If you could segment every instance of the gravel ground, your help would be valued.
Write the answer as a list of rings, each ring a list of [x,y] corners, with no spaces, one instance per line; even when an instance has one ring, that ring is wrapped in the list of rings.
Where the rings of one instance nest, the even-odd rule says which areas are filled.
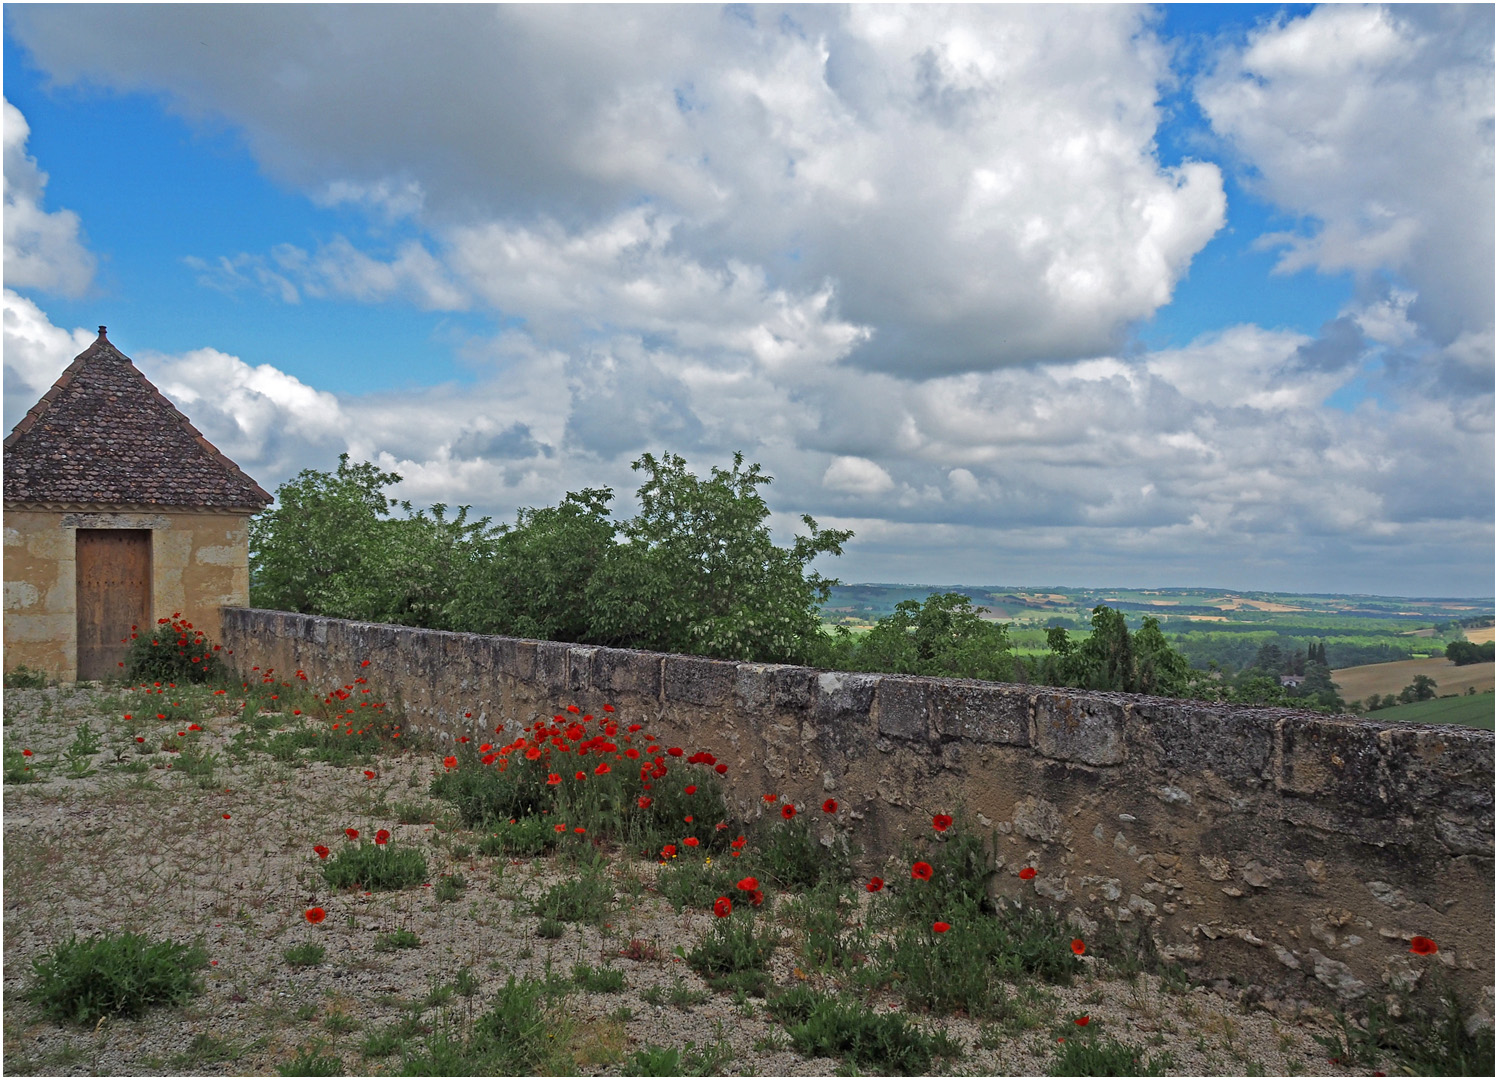
[[[626,977],[622,993],[568,993],[554,1005],[561,1040],[552,1065],[583,1075],[618,1075],[633,1052],[647,1045],[717,1047],[724,1075],[832,1075],[845,1067],[837,1059],[800,1057],[759,1000],[708,993],[696,1004],[668,1003],[706,985],[672,951],[690,947],[712,927],[711,912],[678,913],[651,887],[659,867],[621,854],[610,857],[618,901],[607,923],[597,928],[569,924],[561,939],[540,939],[527,903],[570,872],[555,859],[510,860],[461,855],[477,838],[440,818],[433,824],[396,824],[388,806],[424,801],[439,754],[415,749],[352,767],[283,764],[260,752],[233,753],[238,714],[205,720],[191,739],[220,758],[212,779],[185,776],[180,756],[154,750],[164,731],[136,744],[138,725],[121,719],[142,701],[119,691],[80,687],[5,692],[4,734],[8,760],[21,746],[31,750],[44,781],[4,786],[4,1072],[10,1075],[273,1075],[309,1045],[324,1044],[350,1075],[399,1071],[401,1056],[365,1057],[363,1042],[467,968],[477,988],[425,1011],[428,1023],[460,1023],[479,1014],[509,975],[569,975],[575,963],[618,968]],[[1261,1011],[1246,1012],[1204,987],[1168,993],[1154,976],[1107,978],[1090,955],[1072,986],[1011,987],[1026,1004],[1033,1025],[988,1026],[964,1017],[915,1018],[944,1028],[967,1052],[942,1066],[953,1075],[1043,1075],[1052,1067],[1058,1035],[1086,1012],[1107,1034],[1172,1058],[1169,1075],[1349,1075],[1312,1040],[1321,1019],[1284,1023]],[[35,960],[68,936],[121,930],[206,944],[211,960],[203,993],[186,1006],[80,1028],[47,1021],[21,996]],[[455,901],[440,904],[430,886],[389,893],[336,892],[323,882],[313,844],[338,845],[347,827],[391,830],[394,842],[423,850],[433,886],[445,874],[460,873],[468,884]],[[86,779],[65,777],[64,752],[85,720],[103,741]],[[789,929],[771,970],[777,985],[823,984],[795,968],[794,936]],[[327,946],[321,966],[293,968],[282,957],[287,947],[310,941]],[[414,931],[422,945],[390,952],[375,949],[382,932]],[[662,958],[633,962],[618,955],[631,939],[654,943]],[[309,926],[302,913],[317,904],[329,913],[322,925]],[[875,996],[878,1009],[897,1008],[897,998]]]

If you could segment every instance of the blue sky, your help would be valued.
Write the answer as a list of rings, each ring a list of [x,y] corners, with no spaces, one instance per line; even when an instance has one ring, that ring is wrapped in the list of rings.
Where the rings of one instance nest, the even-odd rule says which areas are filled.
[[[583,487],[610,485],[629,514],[639,452],[678,451],[701,473],[742,450],[778,479],[767,492],[783,540],[804,512],[857,535],[822,571],[849,581],[1182,585],[1419,595],[1493,595],[1493,9],[1272,6],[905,8],[51,7],[5,8],[5,425],[12,426],[100,325],[208,436],[268,488],[347,451],[405,475],[400,497],[466,504],[502,520]]]

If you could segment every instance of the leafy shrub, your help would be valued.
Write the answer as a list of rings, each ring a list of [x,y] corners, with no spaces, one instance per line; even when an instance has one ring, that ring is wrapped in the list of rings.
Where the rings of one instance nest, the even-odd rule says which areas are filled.
[[[5,688],[24,689],[42,689],[48,685],[48,677],[45,671],[32,671],[23,664],[4,674],[3,684]]]
[[[732,1048],[724,1041],[698,1049],[694,1041],[689,1040],[683,1048],[663,1047],[649,1042],[634,1053],[625,1061],[622,1076],[707,1076],[716,1074],[724,1063],[732,1059]]]
[[[297,1055],[290,1061],[278,1067],[278,1074],[284,1076],[343,1076],[343,1064],[341,1058],[333,1054],[323,1052],[329,1049],[325,1044],[319,1042],[299,1049]]]
[[[221,657],[228,652],[208,641],[203,632],[184,620],[179,612],[168,618],[158,619],[155,625],[140,628],[132,627],[132,636],[124,663],[124,677],[131,682],[154,682],[200,683],[227,678],[228,670]]]
[[[207,951],[199,945],[188,946],[166,941],[152,942],[131,932],[80,940],[73,936],[57,945],[48,957],[35,960],[33,978],[25,995],[50,1018],[88,1024],[110,1015],[138,1016],[152,1005],[179,1005],[202,989],[196,970],[207,966]]]
[[[21,748],[16,748],[7,744],[3,750],[4,782],[10,784],[35,782],[39,777],[32,763],[34,759],[26,756]]]
[[[419,1052],[407,1051],[402,1070],[402,1075],[441,1075],[500,1076],[533,1074],[551,1051],[557,1029],[541,1008],[543,985],[530,977],[518,982],[513,975],[499,991],[491,1008],[475,1021],[465,1041],[443,1028],[424,1040]]]
[[[782,819],[762,830],[759,845],[766,874],[786,889],[810,888],[824,881],[833,882],[847,880],[850,874],[848,848],[841,835],[833,845],[825,846],[814,836],[804,816],[788,820]]]
[[[716,919],[712,930],[686,957],[688,965],[708,979],[746,971],[764,971],[780,940],[772,928],[766,927],[762,932],[756,933],[754,916],[739,909],[729,916]]]
[[[554,885],[533,903],[532,912],[546,919],[570,922],[601,923],[614,902],[614,891],[607,879],[597,869],[588,869],[580,877]]]
[[[439,903],[445,903],[457,900],[462,892],[467,886],[466,881],[460,873],[451,875],[444,875],[438,882],[434,892]]]
[[[417,934],[404,928],[377,935],[374,945],[375,951],[393,951],[397,949],[416,948],[421,945],[421,940]]]
[[[324,864],[322,872],[327,883],[334,888],[359,887],[368,890],[393,890],[422,884],[427,876],[427,862],[420,852],[391,844],[379,845],[361,842],[356,846],[346,846]]]
[[[559,838],[552,825],[540,818],[525,818],[510,822],[495,823],[489,826],[489,833],[478,840],[479,853],[488,856],[507,855],[530,857],[543,855],[554,849]]]
[[[304,943],[286,949],[283,953],[283,958],[287,964],[294,967],[313,966],[320,965],[325,959],[325,946],[315,943]]]
[[[1107,1036],[1102,1036],[1090,1028],[1072,1028],[1061,1042],[1056,1043],[1055,1056],[1048,1072],[1049,1076],[1165,1076],[1163,1054],[1147,1060],[1143,1048],[1126,1044]]]
[[[737,882],[743,874],[739,869],[719,861],[709,864],[704,860],[693,858],[676,858],[659,875],[656,882],[657,890],[680,911],[686,908],[711,909],[718,896],[737,895]]]
[[[573,975],[573,982],[586,991],[611,993],[622,991],[625,985],[624,972],[613,968],[593,968],[585,963],[574,966]]]
[[[891,1013],[878,1014],[861,1003],[822,996],[807,1011],[804,1019],[790,1025],[787,1030],[795,1049],[804,1055],[838,1057],[885,1074],[921,1075],[930,1072],[933,1057],[960,1057],[963,1051],[944,1031],[928,1032],[917,1027],[900,1015]]]

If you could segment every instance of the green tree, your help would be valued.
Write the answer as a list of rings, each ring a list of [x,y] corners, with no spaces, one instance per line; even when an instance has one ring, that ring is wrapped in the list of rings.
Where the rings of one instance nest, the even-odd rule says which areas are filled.
[[[297,612],[348,616],[369,606],[376,566],[389,561],[379,550],[383,538],[379,528],[395,501],[384,496],[383,487],[401,481],[399,474],[383,472],[369,462],[351,466],[343,453],[335,473],[304,470],[277,490],[277,507],[254,517],[249,524],[249,550],[251,570],[251,602],[254,606]]]
[[[1400,700],[1404,702],[1424,701],[1435,697],[1437,684],[1431,677],[1423,674],[1417,674],[1411,683],[1401,691]]]
[[[714,467],[708,480],[693,475],[680,455],[668,454],[659,460],[647,452],[631,465],[648,476],[637,492],[642,510],[620,528],[626,541],[612,548],[589,582],[587,593],[592,639],[600,643],[762,662],[801,662],[817,653],[822,637],[819,607],[836,581],[805,570],[817,554],[841,554],[841,545],[853,536],[850,531],[820,529],[812,516],[801,516],[811,535],[796,537],[789,549],[774,545],[766,521],[770,512],[758,489],[772,482],[757,463],[743,469],[743,453],[736,453],[731,471]]]
[[[880,619],[850,654],[839,658],[852,670],[982,679],[1001,681],[1014,678],[1016,669],[1005,627],[986,621],[980,616],[987,608],[974,608],[962,593],[949,592],[929,595],[923,603],[912,599],[899,602],[892,614]]]

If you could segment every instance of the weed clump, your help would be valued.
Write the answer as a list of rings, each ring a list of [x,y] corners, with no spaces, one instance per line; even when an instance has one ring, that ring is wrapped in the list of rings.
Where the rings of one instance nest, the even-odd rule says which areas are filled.
[[[81,939],[71,937],[57,945],[48,957],[34,961],[33,979],[25,994],[50,1018],[88,1024],[110,1015],[137,1016],[154,1005],[179,1005],[203,988],[196,971],[207,966],[206,949],[164,941],[153,942],[131,932]]]
[[[787,1032],[795,1049],[808,1056],[832,1056],[883,1074],[921,1075],[930,1072],[933,1057],[956,1058],[962,1055],[962,1048],[942,1030],[931,1032],[921,1029],[898,1014],[878,1014],[863,1003],[813,994],[809,998],[799,997],[793,1002],[786,1002],[787,994],[778,999],[782,1013],[801,1013],[801,1018],[788,1025]]]
[[[345,847],[322,867],[323,877],[332,888],[360,887],[367,890],[394,890],[422,884],[427,876],[427,861],[418,851],[389,844],[369,844],[360,842],[357,846]]]
[[[182,618],[181,613],[174,613],[171,617],[158,619],[155,625],[142,628],[133,626],[124,665],[124,677],[131,682],[154,682],[203,683],[228,677],[228,670],[222,658],[225,653],[222,647],[209,642],[203,632]]]

